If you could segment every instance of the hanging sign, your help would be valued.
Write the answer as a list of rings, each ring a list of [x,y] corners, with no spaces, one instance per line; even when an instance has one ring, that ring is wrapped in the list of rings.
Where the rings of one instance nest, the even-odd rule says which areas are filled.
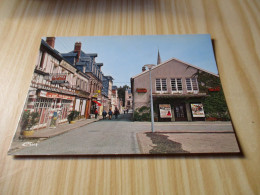
[[[54,84],[59,84],[67,82],[66,81],[66,76],[68,75],[64,74],[54,74],[56,75],[52,75],[51,79],[51,83]]]
[[[146,93],[147,91],[147,89],[145,88],[137,88],[136,91],[138,93]]]
[[[193,117],[205,117],[203,106],[201,103],[194,103],[196,104],[191,104],[191,108]]]
[[[218,86],[219,87],[212,88],[208,88],[208,91],[212,92],[215,91],[220,91],[220,87]]]
[[[169,104],[159,104],[160,116],[160,118],[172,118],[171,107],[171,105]]]

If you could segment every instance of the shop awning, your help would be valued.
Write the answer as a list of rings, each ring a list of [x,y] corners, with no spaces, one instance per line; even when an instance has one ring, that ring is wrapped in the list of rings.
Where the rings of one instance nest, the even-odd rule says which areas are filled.
[[[95,103],[99,106],[101,106],[101,103],[98,102],[94,100],[91,101]]]

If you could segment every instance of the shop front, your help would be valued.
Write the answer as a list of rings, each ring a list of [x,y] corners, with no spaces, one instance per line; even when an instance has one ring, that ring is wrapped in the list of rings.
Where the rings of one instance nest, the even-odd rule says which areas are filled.
[[[203,96],[199,97],[190,96],[180,97],[182,96],[176,97],[172,96],[164,97],[158,96],[154,96],[153,98],[155,114],[155,118],[159,121],[161,122],[180,121],[205,121],[205,117],[203,105]]]
[[[75,106],[74,110],[79,112],[79,116],[80,118],[85,117],[86,108],[86,104],[87,100],[82,98],[76,98],[75,101]]]
[[[91,113],[91,114],[95,114],[95,110],[97,110],[99,112],[101,108],[102,104],[95,98],[92,98]]]
[[[91,105],[90,112],[91,114],[95,114],[95,110],[99,111],[98,112],[98,113],[102,112],[101,110],[103,109],[101,97],[101,92],[100,90],[96,90],[91,99]]]
[[[36,112],[37,112],[39,116],[39,120],[37,124],[37,125],[34,126],[34,129],[39,129],[51,127],[55,128],[57,124],[62,123],[67,121],[67,117],[72,108],[75,97],[51,92],[40,90],[34,100],[32,109]]]
[[[88,107],[89,101],[89,93],[84,91],[80,91],[78,90],[75,92],[77,95],[76,99],[75,97],[74,110],[75,110],[79,112],[80,113],[80,117],[83,118],[88,118],[89,114],[89,105]]]

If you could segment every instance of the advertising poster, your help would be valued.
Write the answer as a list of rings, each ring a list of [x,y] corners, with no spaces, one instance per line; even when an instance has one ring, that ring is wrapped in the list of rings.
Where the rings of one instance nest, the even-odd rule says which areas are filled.
[[[171,105],[169,104],[159,104],[160,116],[162,118],[171,118],[172,116],[171,109]]]
[[[201,103],[197,103],[195,104],[191,104],[192,113],[193,117],[205,117],[203,106]]]

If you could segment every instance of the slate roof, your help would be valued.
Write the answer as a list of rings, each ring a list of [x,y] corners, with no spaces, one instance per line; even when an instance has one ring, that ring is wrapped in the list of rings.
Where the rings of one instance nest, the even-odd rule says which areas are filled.
[[[96,63],[97,66],[103,66],[103,63]]]
[[[112,90],[117,90],[117,86],[112,86]]]
[[[57,55],[57,58],[58,56],[61,60],[62,56],[56,49],[55,49],[48,45],[48,43],[42,39],[41,42],[41,44],[45,47],[50,51]]]
[[[80,55],[79,62],[76,63],[76,65],[86,65],[86,63],[91,61],[91,57],[96,57],[98,56],[97,53],[85,53],[85,52],[81,50]],[[73,64],[74,63],[74,59],[77,55],[77,53],[73,51],[69,51],[71,52],[65,53],[60,54],[65,57],[68,61]],[[102,64],[103,66],[103,63]]]
[[[71,56],[76,57],[77,53],[63,53],[60,55],[65,56]]]
[[[104,77],[109,80],[114,80],[112,76],[108,75],[109,76],[103,76],[104,79]]]
[[[41,45],[42,45],[51,52],[58,58],[60,59],[58,60],[63,60],[67,62],[69,64],[75,68],[73,65],[73,63],[72,63],[65,58],[64,58],[62,54],[60,53],[55,49],[48,45],[48,43],[42,39],[41,41]]]

